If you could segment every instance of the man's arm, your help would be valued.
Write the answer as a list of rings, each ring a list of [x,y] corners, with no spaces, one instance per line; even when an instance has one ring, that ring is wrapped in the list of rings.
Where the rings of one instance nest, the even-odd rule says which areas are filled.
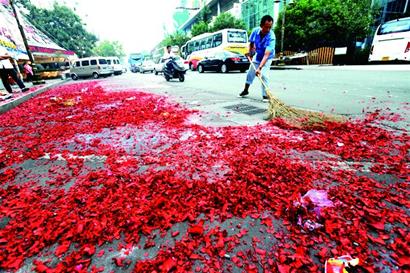
[[[254,45],[254,43],[252,42],[250,42],[249,46],[248,53],[245,54],[245,56],[250,57],[252,60],[252,58],[254,54],[254,48],[255,50]]]
[[[254,54],[255,46],[255,41],[257,30],[258,29],[254,29],[251,34],[249,38],[249,46],[248,53],[245,54],[245,56],[249,57],[251,60]]]
[[[256,71],[256,75],[259,76],[261,73],[261,71],[264,66],[269,58],[270,55],[273,50],[274,53],[275,47],[275,36],[273,32],[271,32],[271,37],[268,45],[265,50],[265,53],[259,65],[259,66]]]
[[[256,75],[259,76],[257,75],[261,74],[261,71],[262,69],[266,63],[270,55],[271,51],[265,50],[265,52],[264,56],[259,65],[256,71]]]

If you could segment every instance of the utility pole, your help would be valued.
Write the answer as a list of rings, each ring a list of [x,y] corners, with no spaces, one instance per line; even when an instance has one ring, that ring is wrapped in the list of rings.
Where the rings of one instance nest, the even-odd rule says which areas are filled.
[[[14,0],[9,0],[10,5],[12,9],[21,35],[25,46],[26,51],[30,60],[33,71],[33,79],[32,83],[35,85],[38,84],[42,84],[46,81],[39,79],[37,72],[37,68],[32,54],[30,50],[24,30],[21,24],[14,4]]]
[[[281,47],[280,56],[280,60],[283,60],[284,54],[284,44],[285,28],[286,4],[286,0],[283,0],[283,14],[282,18],[281,35]]]

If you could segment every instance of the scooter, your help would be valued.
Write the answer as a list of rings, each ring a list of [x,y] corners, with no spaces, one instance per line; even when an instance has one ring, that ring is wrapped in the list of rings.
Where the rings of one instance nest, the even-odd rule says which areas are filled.
[[[185,78],[185,74],[187,69],[184,68],[183,63],[175,58],[171,57],[164,65],[163,73],[166,80],[169,81],[174,78],[178,78],[180,82],[184,82]]]

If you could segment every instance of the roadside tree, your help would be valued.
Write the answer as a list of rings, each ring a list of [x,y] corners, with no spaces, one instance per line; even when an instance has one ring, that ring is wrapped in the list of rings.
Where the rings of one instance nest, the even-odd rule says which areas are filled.
[[[228,28],[246,29],[246,26],[243,20],[235,18],[234,16],[227,12],[225,12],[216,17],[214,22],[213,23],[211,28],[210,28],[212,32]]]
[[[169,34],[164,38],[160,44],[162,46],[166,46],[170,45],[174,46],[176,45],[180,47],[186,43],[190,38],[188,35],[182,32],[176,31],[175,33]]]
[[[121,58],[126,55],[121,44],[117,41],[113,41],[103,40],[105,41],[98,42],[96,46],[94,47],[93,52],[96,55],[105,57],[112,56],[118,56],[116,57]]]
[[[204,22],[205,21],[200,21],[192,26],[191,30],[191,34],[193,37],[210,31],[210,27],[209,27],[208,23]]]
[[[343,46],[351,46],[355,41],[362,40],[369,34],[371,25],[374,19],[373,12],[371,5],[371,0],[299,0],[287,6],[285,18],[285,31],[284,44],[285,50],[299,51],[300,50],[309,50],[325,46],[338,47]],[[283,13],[281,13],[275,31],[277,37],[278,45],[280,44],[281,34],[281,25]]]
[[[43,32],[59,45],[64,48],[76,52],[81,57],[92,56],[92,51],[98,39],[95,35],[85,30],[85,25],[77,14],[72,9],[54,2],[52,9],[47,9],[39,8],[31,4],[30,0],[20,0],[19,4],[27,10],[26,17],[34,26]]]

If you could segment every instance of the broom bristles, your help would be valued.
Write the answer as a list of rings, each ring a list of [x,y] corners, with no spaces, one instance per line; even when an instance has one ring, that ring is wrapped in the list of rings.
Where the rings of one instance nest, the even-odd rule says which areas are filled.
[[[347,118],[340,116],[325,114],[321,112],[317,112],[300,109],[293,108],[287,105],[274,96],[273,97],[272,92],[263,80],[261,75],[257,75],[259,79],[264,87],[267,94],[269,100],[268,115],[268,119],[281,118],[289,122],[292,126],[301,128],[306,127],[324,127],[326,122],[345,122]],[[255,66],[252,61],[248,55],[248,59],[255,72],[256,70]]]
[[[273,96],[270,90],[266,88],[266,90],[269,100],[268,115],[269,119],[280,118],[285,120],[295,127],[307,127],[305,126],[313,127],[311,126],[321,127],[325,126],[324,122],[345,122],[346,118],[342,116],[336,115],[326,114],[322,112],[317,112],[301,109],[297,109],[289,106],[284,103],[277,98]]]

